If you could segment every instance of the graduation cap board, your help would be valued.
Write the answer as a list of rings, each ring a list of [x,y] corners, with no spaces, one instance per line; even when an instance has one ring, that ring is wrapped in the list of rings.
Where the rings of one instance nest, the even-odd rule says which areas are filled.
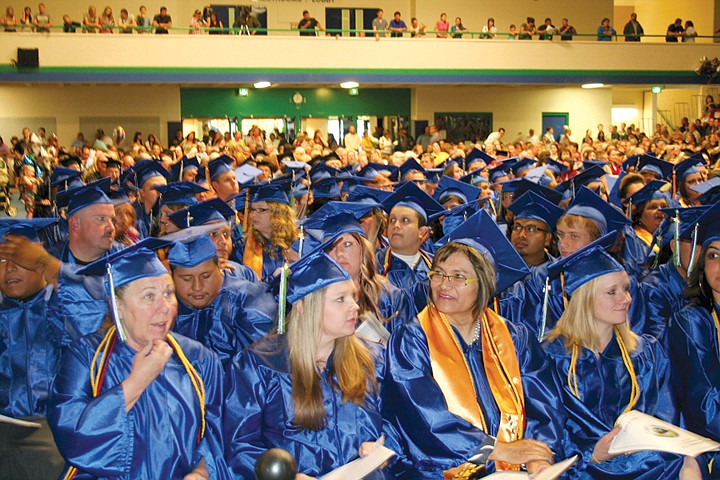
[[[415,211],[427,222],[429,217],[434,214],[444,211],[443,207],[413,182],[406,182],[382,202],[384,209],[389,214],[394,207],[406,207]]]

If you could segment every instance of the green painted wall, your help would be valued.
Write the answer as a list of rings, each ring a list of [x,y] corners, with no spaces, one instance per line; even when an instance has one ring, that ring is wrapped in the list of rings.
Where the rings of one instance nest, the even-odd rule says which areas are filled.
[[[181,114],[183,118],[196,117],[250,117],[314,116],[318,117],[367,115],[372,116],[385,116],[394,115],[409,116],[411,109],[411,96],[410,89],[359,89],[359,96],[350,96],[344,89],[316,88],[305,88],[291,89],[271,88],[259,90],[250,88],[248,97],[237,96],[238,89],[216,88],[181,88]],[[300,92],[306,100],[297,107],[291,100],[295,92]]]

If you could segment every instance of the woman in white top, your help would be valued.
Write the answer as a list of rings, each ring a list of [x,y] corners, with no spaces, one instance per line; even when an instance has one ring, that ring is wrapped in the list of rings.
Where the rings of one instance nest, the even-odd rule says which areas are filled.
[[[685,33],[681,40],[685,43],[694,43],[695,39],[698,35],[697,31],[695,30],[693,21],[687,20],[685,23]]]
[[[482,38],[488,38],[490,39],[495,38],[496,32],[497,30],[495,26],[495,22],[494,18],[488,18],[487,23],[487,25],[482,27],[482,34],[483,32]]]

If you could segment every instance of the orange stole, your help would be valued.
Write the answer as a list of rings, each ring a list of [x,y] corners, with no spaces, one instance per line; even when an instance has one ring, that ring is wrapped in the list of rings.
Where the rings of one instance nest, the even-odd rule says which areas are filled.
[[[522,439],[525,425],[524,396],[519,367],[513,341],[503,319],[488,307],[482,317],[481,340],[484,369],[495,400],[501,413],[500,425],[496,436],[500,441],[509,442]],[[450,412],[459,416],[490,435],[482,411],[477,401],[477,395],[470,370],[459,343],[445,315],[439,312],[435,306],[430,304],[417,316],[428,339],[433,377],[443,393]],[[499,470],[519,470],[520,466],[496,461],[496,465]]]
[[[257,275],[261,282],[262,280],[263,252],[262,245],[257,243],[254,239],[252,235],[248,234],[243,255],[243,264],[249,266]]]

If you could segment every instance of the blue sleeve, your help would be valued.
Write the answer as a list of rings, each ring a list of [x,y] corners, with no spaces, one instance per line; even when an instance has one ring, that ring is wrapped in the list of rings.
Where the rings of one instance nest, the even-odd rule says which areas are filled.
[[[229,324],[234,336],[235,349],[233,353],[237,353],[248,347],[253,342],[268,334],[273,329],[277,315],[277,304],[272,295],[268,292],[265,284],[248,282],[243,290],[236,292],[234,317],[222,319]]]
[[[205,387],[205,419],[206,423],[205,434],[198,448],[199,457],[204,458],[207,467],[211,478],[221,480],[229,478],[229,473],[224,458],[222,423],[222,412],[224,401],[223,370],[220,362],[216,354],[209,351],[206,359],[202,364],[199,372]],[[201,459],[197,458],[197,463]]]

